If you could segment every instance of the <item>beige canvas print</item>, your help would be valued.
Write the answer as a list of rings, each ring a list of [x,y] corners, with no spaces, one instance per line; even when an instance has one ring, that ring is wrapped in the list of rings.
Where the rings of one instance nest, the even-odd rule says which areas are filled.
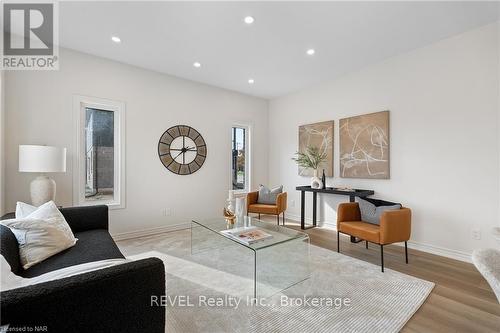
[[[317,123],[299,126],[299,152],[306,152],[307,146],[313,146],[319,148],[321,152],[327,153],[327,158],[325,162],[321,164],[318,170],[320,177],[324,168],[326,177],[333,177],[333,139],[334,121],[326,121]],[[313,176],[313,170],[299,167],[299,175],[304,176]]]
[[[342,119],[341,118],[339,128],[340,150],[340,176],[344,178],[388,179],[390,176],[390,160],[389,131],[389,110]]]

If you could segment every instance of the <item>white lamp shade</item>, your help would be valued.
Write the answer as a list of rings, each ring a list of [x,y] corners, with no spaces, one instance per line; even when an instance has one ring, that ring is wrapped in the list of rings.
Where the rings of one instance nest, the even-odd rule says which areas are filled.
[[[28,145],[19,145],[19,172],[37,172],[41,173],[58,172],[66,172],[66,148],[62,148],[50,146]]]

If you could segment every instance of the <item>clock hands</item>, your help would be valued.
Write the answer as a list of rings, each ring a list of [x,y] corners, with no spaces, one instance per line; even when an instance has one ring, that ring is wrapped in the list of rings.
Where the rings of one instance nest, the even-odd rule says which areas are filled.
[[[175,161],[177,158],[178,157],[185,152],[182,151],[180,152],[179,153],[176,157],[173,158]]]
[[[191,151],[191,152],[196,151],[197,151],[197,148],[196,147],[186,146],[186,143],[185,136],[182,136],[182,148],[172,148],[169,150],[174,151],[178,151],[179,153],[172,159],[176,160],[182,153],[182,164],[186,164],[185,161],[185,156],[186,152]]]
[[[189,147],[188,145],[188,147],[181,149],[176,149],[172,148],[169,150],[174,151],[196,151],[196,147]]]

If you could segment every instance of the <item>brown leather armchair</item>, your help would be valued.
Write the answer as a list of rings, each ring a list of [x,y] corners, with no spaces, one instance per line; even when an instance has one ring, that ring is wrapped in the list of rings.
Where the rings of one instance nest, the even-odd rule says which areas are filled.
[[[381,253],[381,269],[384,273],[383,246],[398,242],[405,242],[405,253],[406,263],[408,263],[407,241],[409,240],[411,232],[411,209],[403,207],[398,210],[394,210],[386,211],[382,214],[379,225],[368,223],[361,220],[361,215],[358,203],[353,203],[343,203],[338,206],[337,219],[337,249],[340,253],[340,246],[339,237],[340,233],[346,234],[360,239],[365,240],[366,248],[368,248],[368,242],[380,245]]]
[[[261,214],[276,215],[278,226],[280,222],[280,214],[284,215],[283,216],[283,225],[285,225],[285,212],[287,208],[287,193],[285,192],[278,194],[276,202],[274,205],[268,204],[262,204],[258,203],[258,191],[257,191],[247,193],[247,217],[249,213],[258,213],[259,219]]]

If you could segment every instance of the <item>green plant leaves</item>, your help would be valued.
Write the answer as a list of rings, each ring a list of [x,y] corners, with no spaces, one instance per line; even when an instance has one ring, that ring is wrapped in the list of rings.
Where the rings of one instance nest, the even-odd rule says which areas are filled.
[[[318,147],[308,146],[305,153],[303,152],[296,152],[297,157],[291,158],[301,167],[306,168],[310,168],[316,170],[320,164],[326,161],[327,157],[327,153],[321,153]]]

